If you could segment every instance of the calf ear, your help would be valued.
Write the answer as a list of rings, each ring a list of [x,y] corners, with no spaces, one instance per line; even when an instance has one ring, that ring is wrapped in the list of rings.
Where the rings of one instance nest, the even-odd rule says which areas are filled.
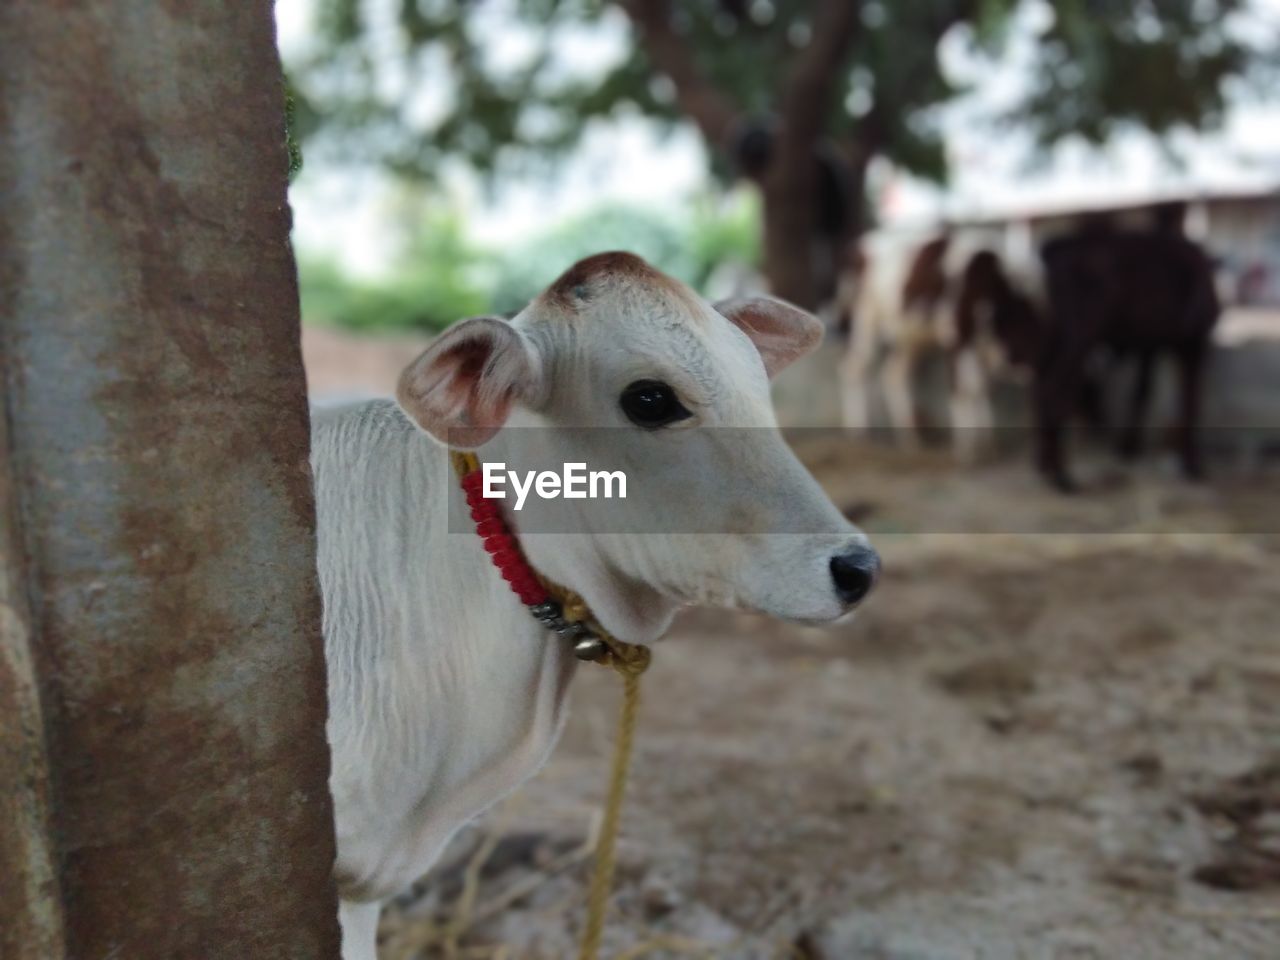
[[[786,366],[815,348],[822,339],[823,325],[815,316],[779,299],[765,296],[755,296],[722,301],[714,305],[715,309],[742,330],[754,344],[762,357],[767,374],[771,378]]]
[[[532,399],[540,393],[541,365],[531,345],[519,331],[500,318],[482,317],[461,321],[443,332],[400,376],[396,393],[397,401],[406,414],[427,433],[447,445],[465,449],[476,448],[491,439],[507,420],[513,403],[520,399]]]

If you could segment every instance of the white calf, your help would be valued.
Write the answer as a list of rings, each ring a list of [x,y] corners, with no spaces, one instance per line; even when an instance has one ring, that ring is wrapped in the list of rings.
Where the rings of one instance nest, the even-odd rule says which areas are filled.
[[[555,458],[627,472],[627,499],[609,503],[609,530],[583,501],[529,498],[517,520],[524,533],[520,543],[535,569],[583,594],[602,624],[623,640],[648,643],[664,632],[677,608],[690,602],[749,608],[800,622],[829,622],[848,612],[872,587],[879,560],[783,444],[770,407],[768,377],[816,344],[821,329],[813,317],[778,301],[760,297],[713,306],[629,254],[603,254],[579,263],[510,323],[488,317],[464,321],[442,334],[403,374],[397,399],[317,413],[313,441],[326,647],[343,946],[345,960],[373,960],[379,904],[425,873],[454,831],[538,770],[558,737],[574,661],[571,650],[537,624],[490,565],[469,520],[443,444],[482,449],[482,457],[520,471]]]

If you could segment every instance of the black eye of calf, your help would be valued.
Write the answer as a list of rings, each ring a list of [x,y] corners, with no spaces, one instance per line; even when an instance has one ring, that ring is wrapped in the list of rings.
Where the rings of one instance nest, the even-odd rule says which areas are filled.
[[[636,425],[647,428],[656,428],[691,417],[691,412],[685,408],[669,385],[659,381],[645,380],[630,384],[621,394],[620,403],[623,412]]]

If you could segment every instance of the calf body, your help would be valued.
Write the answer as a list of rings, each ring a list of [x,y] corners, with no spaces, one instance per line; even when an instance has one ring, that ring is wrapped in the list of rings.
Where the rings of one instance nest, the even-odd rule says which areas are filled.
[[[488,318],[465,321],[448,330],[403,374],[397,399],[316,413],[313,450],[330,708],[329,721],[344,959],[373,960],[379,904],[425,873],[455,830],[531,775],[546,760],[564,721],[564,698],[576,665],[570,649],[536,623],[487,560],[441,442],[482,451],[482,459],[521,471],[545,462],[548,444],[570,461],[626,470],[628,498],[616,501],[624,534],[600,530],[578,500],[557,500],[555,512],[534,496],[508,520],[537,533],[520,535],[521,547],[536,570],[580,592],[604,626],[624,641],[648,643],[663,633],[678,606],[692,602],[745,607],[804,622],[830,621],[848,612],[870,589],[879,561],[781,441],[769,403],[768,376],[817,342],[817,320],[768,298],[712,306],[632,256],[612,254],[579,263],[511,323]],[[661,516],[663,532],[642,532]]]
[[[561,726],[563,697],[575,662],[564,646],[551,642],[489,565],[478,536],[448,532],[451,510],[455,531],[468,529],[465,504],[450,472],[446,450],[425,440],[411,421],[389,400],[317,414],[314,427],[313,458],[319,526],[319,568],[323,595],[330,706],[329,738],[333,752],[332,782],[339,852],[336,874],[341,897],[353,901],[380,901],[404,889],[431,863],[456,829],[521,781],[544,760]]]

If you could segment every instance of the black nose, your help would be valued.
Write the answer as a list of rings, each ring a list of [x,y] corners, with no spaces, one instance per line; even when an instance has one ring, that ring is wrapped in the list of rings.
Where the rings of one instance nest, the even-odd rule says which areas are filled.
[[[869,547],[860,546],[833,557],[830,561],[830,569],[836,592],[843,603],[849,606],[855,605],[862,601],[875,585],[881,566],[878,554]]]

